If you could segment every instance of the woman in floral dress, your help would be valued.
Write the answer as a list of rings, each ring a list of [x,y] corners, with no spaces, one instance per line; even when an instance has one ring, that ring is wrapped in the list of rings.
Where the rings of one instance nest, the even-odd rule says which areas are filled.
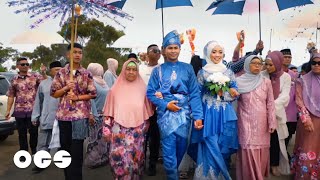
[[[320,112],[320,53],[314,53],[311,58],[308,65],[310,72],[302,76],[296,87],[296,102],[300,113],[299,114],[300,117],[298,122],[297,129],[296,139],[293,158],[291,160],[291,165],[292,169],[295,174],[295,179],[312,180],[316,180],[320,179]]]
[[[107,141],[110,141],[110,156],[109,161],[114,179],[133,180],[141,179],[143,172],[143,167],[145,158],[144,149],[145,134],[148,129],[148,122],[146,122],[153,113],[152,106],[146,97],[146,86],[139,74],[138,70],[138,66],[136,62],[131,60],[124,63],[120,76],[118,78],[108,94],[104,109],[104,115],[106,118],[104,122],[103,133]]]
[[[107,164],[109,155],[109,144],[103,139],[102,134],[103,110],[105,102],[106,97],[109,91],[109,89],[106,83],[103,79],[102,76],[104,72],[103,70],[103,66],[97,63],[90,63],[86,69],[92,74],[94,81],[95,86],[97,90],[97,96],[95,99],[91,99],[91,113],[89,119],[94,123],[90,123],[89,130],[89,137],[84,141],[87,141],[87,145],[85,147],[85,158],[84,162],[87,167],[91,168],[95,168],[99,166]]]

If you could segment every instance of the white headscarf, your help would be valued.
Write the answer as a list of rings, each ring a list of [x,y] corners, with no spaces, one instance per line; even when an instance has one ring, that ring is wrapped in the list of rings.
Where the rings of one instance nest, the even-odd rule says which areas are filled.
[[[92,75],[95,82],[96,82],[101,86],[105,88],[107,87],[107,86],[106,82],[102,79],[103,73],[104,73],[103,66],[98,63],[90,63],[87,68],[88,71],[91,72]]]
[[[118,64],[118,61],[116,59],[112,58],[108,58],[107,61],[108,70],[111,71],[114,76],[117,77],[116,73]]]
[[[259,74],[255,74],[251,73],[250,69],[250,65],[251,61],[255,58],[259,58],[260,59],[259,57],[255,55],[251,55],[246,58],[244,64],[244,68],[245,74],[241,75],[241,76],[236,78],[237,83],[238,87],[238,92],[241,94],[247,93],[252,91],[256,89],[263,81],[263,76],[261,73],[261,71]]]
[[[209,41],[204,48],[204,56],[206,60],[207,64],[202,68],[209,73],[222,72],[226,71],[227,69],[227,68],[223,63],[223,57],[221,60],[218,64],[213,63],[210,57],[212,51],[216,46],[220,46],[222,49],[224,54],[225,52],[224,47],[219,43],[216,41]]]

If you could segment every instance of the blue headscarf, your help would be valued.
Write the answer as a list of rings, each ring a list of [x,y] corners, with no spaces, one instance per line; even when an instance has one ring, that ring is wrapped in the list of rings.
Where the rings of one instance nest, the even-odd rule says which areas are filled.
[[[177,46],[181,47],[180,38],[180,36],[176,30],[174,30],[170,32],[164,37],[162,45],[163,48],[165,48],[170,45],[179,45]]]

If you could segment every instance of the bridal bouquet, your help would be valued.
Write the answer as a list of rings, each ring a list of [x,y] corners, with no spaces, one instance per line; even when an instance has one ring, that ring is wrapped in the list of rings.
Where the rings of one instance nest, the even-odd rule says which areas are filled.
[[[217,95],[217,99],[220,99],[220,95],[221,95],[225,92],[230,90],[229,85],[230,87],[230,78],[222,73],[220,72],[216,73],[214,73],[207,77],[206,79],[206,83],[205,85],[211,94],[212,95]]]

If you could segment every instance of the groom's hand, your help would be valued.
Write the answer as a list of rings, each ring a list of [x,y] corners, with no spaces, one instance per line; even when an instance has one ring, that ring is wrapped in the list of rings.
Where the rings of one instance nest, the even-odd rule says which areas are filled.
[[[170,101],[167,105],[167,109],[169,109],[171,111],[176,112],[180,110],[181,108],[175,104],[179,103],[177,102],[179,101]]]

